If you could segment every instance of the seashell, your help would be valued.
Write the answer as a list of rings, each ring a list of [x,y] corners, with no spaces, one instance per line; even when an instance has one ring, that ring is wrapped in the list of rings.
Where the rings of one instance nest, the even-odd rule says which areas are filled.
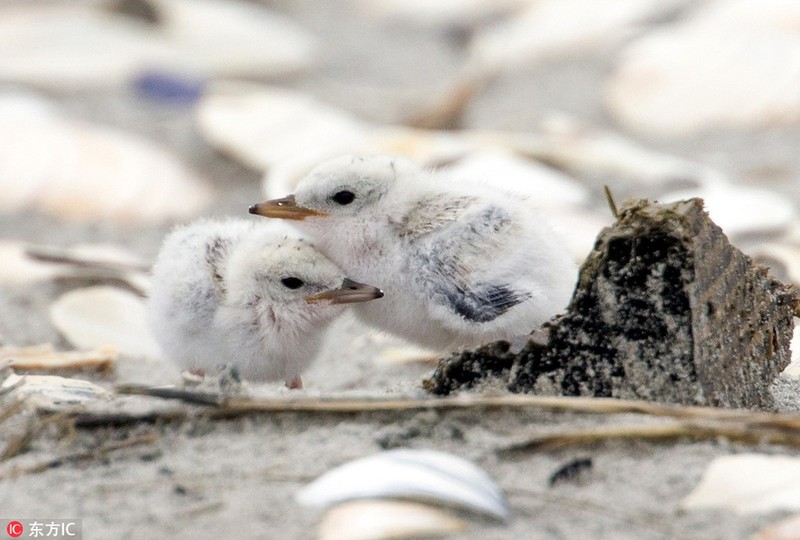
[[[143,300],[134,294],[114,287],[104,286],[96,286],[69,291],[60,297],[50,306],[50,317],[53,324],[65,338],[75,347],[84,349],[105,347],[111,345],[124,355],[157,359],[162,357],[160,351],[149,329],[146,308]]]
[[[539,164],[510,154],[506,152],[485,150],[473,153],[440,170],[448,175],[461,181],[489,183],[501,189],[534,196],[535,203],[540,206],[559,204],[582,204],[588,201],[588,191],[574,179],[558,171]]]
[[[56,90],[111,87],[127,84],[143,72],[185,73],[200,77],[281,75],[307,68],[313,59],[316,42],[312,35],[290,20],[262,6],[245,2],[212,0],[152,0],[148,3],[158,24],[146,24],[141,20],[85,5],[13,6],[0,7],[0,48],[4,53],[0,60],[0,80],[15,81]]]
[[[11,347],[0,347],[0,364],[5,360],[10,360],[10,368],[29,371],[38,370],[56,370],[94,368],[101,370],[109,369],[117,359],[117,351],[112,347],[108,347],[86,351],[56,351],[51,344],[19,348]]]
[[[650,33],[632,43],[623,51],[620,62],[606,83],[605,102],[612,113],[623,125],[641,132],[677,136],[718,128],[740,129],[795,123],[800,119],[800,96],[795,90],[800,84],[800,38],[790,22],[800,17],[800,5],[790,0],[740,0],[710,2],[707,9],[702,9],[683,23]]]
[[[525,64],[529,65],[549,58],[582,52],[596,52],[598,48],[613,46],[629,37],[636,29],[636,25],[665,13],[684,3],[685,0],[660,1],[656,0],[618,0],[609,4],[595,2],[591,0],[544,0],[537,2],[532,2],[515,17],[487,27],[476,34],[469,50],[471,64],[478,67],[474,69],[491,73],[495,70]]]
[[[753,540],[797,540],[800,536],[800,513],[783,519],[778,522],[761,529],[754,535]]]
[[[680,505],[684,508],[696,510],[711,508],[722,508],[741,513],[756,513],[783,510],[800,510],[800,458],[792,456],[754,454],[739,454],[715,458],[704,473],[700,482],[691,493],[684,498]]]
[[[152,143],[122,131],[54,117],[14,115],[0,116],[0,144],[8,158],[0,161],[0,212],[19,212],[33,209],[65,218],[84,220],[111,219],[144,222],[184,219],[196,215],[211,199],[211,188],[193,174],[171,154]]]
[[[430,506],[410,502],[365,500],[340,504],[330,509],[325,515],[319,527],[318,540],[388,540],[393,539],[442,537],[465,531],[466,527],[464,522]]]
[[[311,156],[320,160],[361,146],[369,134],[369,127],[346,113],[318,102],[310,97],[296,92],[246,83],[224,82],[212,84],[196,108],[196,122],[201,133],[212,145],[257,170],[266,170],[281,161],[299,155],[306,160]]]
[[[79,405],[99,399],[110,399],[111,394],[103,388],[88,381],[57,376],[41,375],[27,375],[21,376],[11,373],[0,385],[0,389],[15,387],[12,392],[37,408],[45,410],[59,409],[66,406]]]
[[[427,450],[399,449],[384,452],[344,464],[324,474],[298,492],[296,499],[304,506],[325,507],[351,500],[377,498],[400,498],[440,504],[472,511],[505,521],[509,516],[509,509],[501,490],[484,471],[462,458],[442,452]]]
[[[0,286],[10,286],[30,284],[48,280],[85,279],[112,279],[122,281],[141,293],[146,294],[150,287],[149,265],[118,246],[97,244],[79,244],[69,248],[58,248],[50,246],[39,246],[11,240],[0,240],[0,260],[4,261],[0,268]]]
[[[792,202],[785,197],[769,190],[735,185],[720,178],[705,182],[700,188],[666,194],[661,199],[665,201],[672,201],[699,197],[703,199],[705,208],[712,220],[729,236],[759,235],[783,230],[789,227],[796,218],[796,210]]]

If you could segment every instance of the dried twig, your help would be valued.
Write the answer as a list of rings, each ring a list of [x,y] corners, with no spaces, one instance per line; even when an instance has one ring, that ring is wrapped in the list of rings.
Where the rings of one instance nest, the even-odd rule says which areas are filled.
[[[604,194],[608,205],[613,217],[618,220],[619,215],[618,208],[616,204],[615,200],[608,185],[604,185],[603,188]]]
[[[509,408],[533,408],[557,411],[596,414],[623,414],[630,413],[690,420],[708,420],[737,423],[745,423],[752,428],[763,427],[800,430],[800,416],[735,409],[727,409],[673,405],[641,401],[601,398],[550,396],[537,396],[522,394],[488,396],[476,395],[466,395],[444,398],[407,399],[363,398],[358,399],[334,397],[325,398],[293,397],[267,398],[247,398],[177,389],[172,387],[150,387],[135,385],[117,386],[117,393],[145,395],[181,400],[189,403],[211,405],[216,407],[206,413],[213,417],[233,417],[247,414],[285,412],[350,413],[426,410],[486,409]]]
[[[714,439],[723,437],[730,440],[748,443],[757,443],[766,442],[796,447],[800,447],[800,431],[794,429],[786,430],[779,426],[756,427],[748,423],[736,423],[723,421],[707,424],[684,422],[645,426],[638,425],[606,426],[595,428],[567,431],[533,437],[528,440],[496,450],[498,454],[505,457],[511,457],[531,451],[552,449],[566,446],[594,444],[614,440],[639,440],[658,441],[673,440],[682,438],[701,439]]]

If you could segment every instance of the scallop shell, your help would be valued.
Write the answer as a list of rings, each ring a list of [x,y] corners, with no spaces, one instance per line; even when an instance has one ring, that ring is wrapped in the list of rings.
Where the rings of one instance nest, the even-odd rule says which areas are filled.
[[[211,201],[211,190],[209,185],[193,174],[171,154],[153,143],[122,131],[51,116],[0,114],[0,144],[6,157],[0,161],[0,212],[19,212],[33,209],[65,218],[84,220],[112,219],[145,222],[184,219],[195,215]]]
[[[800,94],[796,90],[800,83],[800,38],[795,21],[800,17],[800,4],[791,0],[730,0],[713,2],[683,23],[646,35],[623,51],[620,63],[606,84],[606,105],[623,125],[642,132],[678,136],[715,128],[742,129],[797,122],[800,117]]]
[[[297,495],[297,501],[306,506],[326,507],[349,500],[379,498],[402,498],[451,506],[506,520],[510,513],[502,491],[485,472],[468,461],[450,454],[429,450],[400,449],[383,452],[379,454],[349,462],[326,473],[302,489]]]
[[[750,454],[740,454],[720,457],[713,460],[705,472],[699,484],[681,503],[682,508],[692,509],[724,508],[740,513],[750,513],[769,512],[781,510],[800,510],[800,458],[793,456]]]
[[[141,298],[132,293],[114,287],[98,286],[73,290],[64,294],[51,305],[50,318],[56,328],[75,347],[85,349],[113,346],[122,354],[138,357],[157,359],[161,358],[160,350],[149,329],[146,306]]]
[[[348,502],[335,506],[326,513],[319,527],[318,540],[385,540],[405,538],[427,538],[448,536],[465,530],[466,526],[464,522],[448,515],[440,510],[422,504],[396,501],[365,501]]]

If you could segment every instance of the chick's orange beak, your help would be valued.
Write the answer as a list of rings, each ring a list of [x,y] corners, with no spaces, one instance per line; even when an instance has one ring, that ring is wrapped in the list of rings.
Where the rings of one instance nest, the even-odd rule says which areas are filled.
[[[353,281],[349,279],[345,278],[340,288],[326,291],[306,297],[306,303],[315,303],[323,301],[327,301],[331,304],[346,304],[370,301],[384,296],[384,292],[375,287]]]
[[[294,194],[285,197],[254,204],[249,207],[249,213],[266,217],[295,220],[303,220],[309,217],[322,217],[328,214],[325,212],[297,205]]]

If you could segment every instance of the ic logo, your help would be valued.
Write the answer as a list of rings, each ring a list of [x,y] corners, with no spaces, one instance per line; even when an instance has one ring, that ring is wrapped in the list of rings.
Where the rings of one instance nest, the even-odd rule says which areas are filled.
[[[6,530],[8,535],[13,538],[16,538],[22,535],[24,531],[24,528],[21,522],[17,521],[12,521],[7,524]]]

